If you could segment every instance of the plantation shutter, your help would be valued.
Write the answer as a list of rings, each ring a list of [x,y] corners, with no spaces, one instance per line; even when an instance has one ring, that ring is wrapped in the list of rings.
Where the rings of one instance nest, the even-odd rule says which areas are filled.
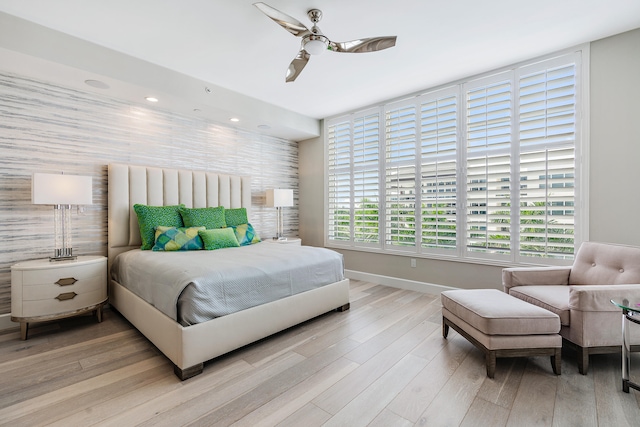
[[[475,257],[480,254],[509,255],[511,248],[511,152],[512,124],[512,83],[506,76],[494,76],[467,84],[466,95],[466,167],[467,171],[466,184],[466,244],[467,252],[473,252]]]
[[[379,246],[380,242],[379,228],[380,194],[379,173],[380,163],[380,116],[378,110],[370,111],[331,121],[327,125],[328,173],[328,187],[327,240],[340,245]]]
[[[354,241],[358,243],[379,243],[379,205],[380,201],[379,178],[379,115],[376,113],[354,120],[353,157],[353,195],[354,217]]]
[[[580,110],[582,79],[581,50],[532,63],[379,106],[366,111],[330,119],[325,127],[328,150],[328,186],[327,243],[337,246],[376,248],[395,253],[476,261],[480,259],[519,263],[540,263],[540,257],[548,264],[567,264],[587,232],[583,220],[587,181],[577,159],[589,163],[582,151]]]
[[[416,106],[410,103],[400,103],[387,109],[385,125],[386,136],[385,171],[385,197],[386,201],[385,210],[385,244],[396,249],[416,246]]]
[[[421,107],[420,134],[420,185],[421,207],[421,245],[423,249],[435,251],[440,250],[455,251],[457,247],[457,223],[456,219],[457,199],[457,184],[458,104],[457,91],[450,89],[422,96]]]
[[[559,64],[536,64],[522,70],[519,79],[518,109],[520,128],[520,230],[520,256],[571,259],[574,253],[575,193],[576,85],[576,62],[567,63],[564,57]]]
[[[351,241],[351,175],[350,171],[351,163],[351,121],[342,121],[328,126],[328,175],[329,179],[328,186],[328,237],[329,241]]]

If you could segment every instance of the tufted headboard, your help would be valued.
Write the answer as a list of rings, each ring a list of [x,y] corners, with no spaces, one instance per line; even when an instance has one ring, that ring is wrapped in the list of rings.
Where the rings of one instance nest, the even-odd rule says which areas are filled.
[[[203,171],[195,171],[150,167],[122,164],[109,164],[108,171],[108,255],[110,263],[118,253],[141,247],[141,242],[137,218],[132,206],[137,203],[156,206],[181,204],[193,208],[223,206],[227,208],[236,208],[245,207],[249,217],[251,204],[251,185],[249,177],[226,175]]]

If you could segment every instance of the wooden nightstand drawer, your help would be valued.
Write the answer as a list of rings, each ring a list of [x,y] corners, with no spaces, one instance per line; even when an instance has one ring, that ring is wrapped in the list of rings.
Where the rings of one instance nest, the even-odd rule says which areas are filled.
[[[67,288],[72,285],[73,281],[80,282],[86,279],[98,276],[100,277],[105,274],[104,266],[99,263],[97,264],[91,264],[49,269],[29,270],[22,271],[22,282],[23,286],[38,285],[55,285],[63,288]]]
[[[36,300],[44,300],[54,298],[60,294],[73,292],[77,294],[82,294],[98,290],[103,287],[104,283],[102,275],[81,279],[70,285],[61,286],[54,284],[23,285],[22,294],[23,301]]]
[[[46,313],[50,315],[76,311],[88,306],[95,304],[96,301],[102,301],[106,299],[106,289],[98,289],[80,294],[76,294],[72,291],[66,291],[60,293],[54,297],[43,299],[23,301],[22,306],[22,317],[34,317]]]

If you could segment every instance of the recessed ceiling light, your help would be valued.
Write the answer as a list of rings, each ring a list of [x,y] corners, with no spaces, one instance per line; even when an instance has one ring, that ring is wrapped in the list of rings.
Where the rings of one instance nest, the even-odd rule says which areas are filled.
[[[89,80],[85,80],[84,83],[95,88],[104,89],[109,89],[110,87],[109,85],[101,81],[97,80],[87,79]]]
[[[232,122],[238,122],[241,120],[238,118],[233,117],[233,118],[228,119]]]
[[[271,127],[269,125],[263,124],[261,124],[257,126],[260,129],[270,129]]]
[[[201,112],[201,110],[197,108],[195,108],[194,107],[193,112],[197,112],[195,113],[200,112]]]
[[[154,97],[146,97],[145,99],[150,102],[158,102],[158,99]]]

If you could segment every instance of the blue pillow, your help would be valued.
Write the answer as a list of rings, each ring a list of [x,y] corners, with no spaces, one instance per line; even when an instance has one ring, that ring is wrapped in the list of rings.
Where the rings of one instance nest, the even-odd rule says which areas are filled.
[[[240,246],[245,246],[261,242],[261,240],[259,236],[250,223],[246,223],[235,226],[231,226],[233,229]]]
[[[175,227],[157,226],[155,234],[155,243],[151,250],[156,251],[177,251],[198,250],[202,250],[204,247],[203,241],[199,235],[199,231],[205,230],[205,227]]]

